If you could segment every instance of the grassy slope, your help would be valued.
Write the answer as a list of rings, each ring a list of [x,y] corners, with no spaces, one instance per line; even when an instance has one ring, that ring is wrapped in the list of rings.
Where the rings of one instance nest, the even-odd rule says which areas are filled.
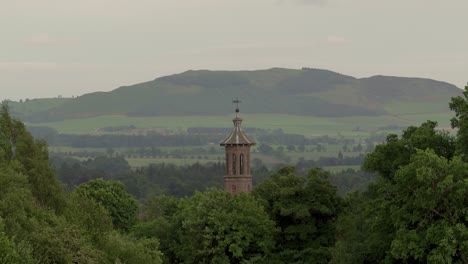
[[[44,98],[42,99],[32,99],[27,101],[19,102],[12,101],[8,102],[9,107],[10,107],[15,115],[21,116],[25,116],[33,114],[38,112],[45,111],[58,107],[73,99],[70,98]]]
[[[241,114],[244,119],[243,127],[252,127],[268,129],[277,129],[281,128],[284,132],[302,134],[309,136],[329,135],[332,136],[340,133],[345,136],[350,136],[357,137],[364,135],[390,125],[401,126],[418,125],[428,119],[438,121],[440,126],[448,128],[450,118],[453,116],[452,112],[441,112],[443,113],[414,114],[395,116],[380,116],[372,117],[358,116],[333,118],[306,116],[285,115],[275,114]],[[165,128],[177,132],[184,132],[189,127],[232,127],[231,123],[232,115],[224,115],[222,116],[176,116],[140,117],[114,116],[102,116],[89,118],[73,119],[56,122],[27,124],[35,126],[48,126],[53,128],[62,133],[73,134],[97,134],[96,129],[102,127],[111,126],[132,125],[142,128]],[[355,131],[358,127],[360,131]]]

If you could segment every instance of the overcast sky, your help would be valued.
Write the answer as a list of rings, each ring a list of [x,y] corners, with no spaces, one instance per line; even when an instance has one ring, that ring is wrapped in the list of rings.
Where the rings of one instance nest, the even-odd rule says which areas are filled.
[[[20,99],[79,95],[95,91],[109,91],[120,86],[133,84],[192,69],[229,70],[250,70],[276,67],[295,68],[307,67],[328,69],[357,77],[368,77],[376,74],[399,76],[424,77],[450,82],[462,88],[468,80],[468,0],[233,0],[0,0],[0,99]]]

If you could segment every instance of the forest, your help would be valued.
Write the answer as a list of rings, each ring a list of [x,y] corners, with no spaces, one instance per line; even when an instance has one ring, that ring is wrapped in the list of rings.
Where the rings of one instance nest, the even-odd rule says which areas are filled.
[[[346,171],[356,182],[342,182],[345,177],[339,177],[316,167],[316,163],[305,160],[270,170],[258,161],[252,173],[257,176],[255,189],[249,194],[231,195],[221,190],[221,177],[224,164],[218,163],[177,166],[169,164],[155,164],[132,170],[122,156],[100,157],[84,160],[50,157],[47,142],[33,137],[22,122],[12,116],[7,105],[3,103],[0,116],[0,263],[359,263],[468,263],[468,85],[462,96],[453,97],[449,104],[454,116],[450,124],[457,129],[456,135],[437,128],[437,122],[429,120],[417,126],[410,126],[398,134],[391,134],[371,152],[362,157],[364,172]],[[351,187],[342,189],[348,183]]]

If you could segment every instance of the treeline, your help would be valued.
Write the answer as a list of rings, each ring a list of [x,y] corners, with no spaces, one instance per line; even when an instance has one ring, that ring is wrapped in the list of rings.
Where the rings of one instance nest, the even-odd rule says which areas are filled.
[[[82,183],[95,179],[101,178],[107,180],[117,180],[125,184],[126,190],[138,199],[145,199],[152,196],[165,194],[166,195],[181,197],[193,195],[196,190],[203,191],[211,187],[222,188],[222,178],[225,170],[224,163],[212,163],[204,165],[197,163],[189,165],[177,166],[173,164],[153,164],[136,170],[132,170],[125,159],[121,157],[103,157],[103,156],[81,162],[78,160],[66,158],[54,158],[53,163],[59,180],[66,185],[68,189],[72,190]]]
[[[145,135],[106,134],[100,135],[86,135],[62,134],[51,128],[47,127],[36,127],[32,126],[27,128],[35,138],[43,139],[51,146],[66,146],[80,148],[125,148],[152,147],[185,146],[197,146],[206,145],[212,143],[216,144],[222,141],[226,137],[230,130],[223,134],[216,133],[212,134],[198,133],[169,134],[149,133]],[[250,129],[253,131],[252,136],[259,142],[274,145],[286,145],[299,146],[298,151],[304,151],[304,146],[309,145],[337,144],[348,145],[356,144],[353,139],[339,138],[334,138],[327,136],[308,138],[303,135],[285,133],[280,129],[270,131],[262,129]],[[368,144],[378,141],[382,141],[384,136],[375,134],[370,136]],[[119,130],[119,127],[114,128]],[[113,128],[107,128],[108,130]]]
[[[95,158],[82,161],[72,158],[54,156],[51,163],[56,172],[57,177],[69,190],[73,190],[78,185],[94,179],[117,180],[125,184],[127,191],[139,199],[146,199],[155,195],[167,195],[177,197],[191,196],[197,191],[203,191],[213,187],[222,189],[222,178],[225,172],[225,164],[220,162],[203,164],[198,163],[178,166],[174,164],[166,163],[154,164],[136,169],[132,169],[124,157],[99,156]],[[343,195],[351,191],[364,190],[368,184],[374,180],[374,174],[349,169],[333,173],[329,176],[330,182],[336,186],[339,194]],[[274,171],[269,170],[259,159],[253,159],[252,164],[252,172],[254,185],[261,183],[271,175]],[[307,174],[308,169],[315,167],[323,167],[318,162],[301,160],[295,166],[297,174],[302,176]],[[361,160],[356,158],[358,166]]]
[[[165,135],[159,134],[137,135],[108,134],[102,135],[84,135],[62,134],[49,130],[50,132],[45,133],[45,129],[40,127],[41,132],[38,132],[39,129],[29,128],[35,137],[44,139],[52,146],[66,146],[78,148],[121,148],[144,147],[152,146],[159,147],[182,146],[197,146],[206,145],[210,143],[219,143],[223,138],[223,136],[196,135],[186,134]]]
[[[339,166],[350,166],[361,165],[363,162],[365,158],[366,157],[362,154],[352,157],[344,157],[341,155],[339,153],[337,157],[321,157],[317,160],[309,160],[301,159],[297,162],[296,167],[299,171],[304,171],[312,167],[316,167]]]
[[[231,132],[232,128],[224,127],[190,127],[188,128],[187,129],[187,133],[192,134],[209,134],[211,135],[216,134],[227,135]],[[250,134],[257,133],[265,133],[266,131],[265,129],[253,128],[247,127],[249,128],[244,128],[245,132]]]
[[[132,130],[137,128],[133,125],[124,125],[122,126],[111,126],[101,127],[97,129],[98,131],[103,132],[118,132]]]
[[[147,157],[158,158],[172,158],[181,159],[185,158],[198,159],[208,159],[207,155],[214,154],[221,154],[225,151],[222,148],[213,146],[209,148],[199,147],[192,147],[182,148],[165,149],[156,147],[148,147],[132,148],[121,150],[116,150],[112,148],[108,148],[104,150],[92,150],[84,148],[81,150],[65,151],[57,150],[50,153],[54,156],[67,157],[94,158],[105,155],[110,156],[124,156],[128,158],[143,158]]]
[[[223,178],[225,171],[225,164],[220,162],[204,164],[196,163],[188,165],[178,165],[168,163],[152,164],[135,170],[131,169],[127,161],[122,157],[113,157],[102,156],[82,161],[73,158],[53,157],[51,163],[56,172],[57,178],[66,186],[68,190],[72,190],[77,186],[91,180],[101,178],[107,180],[117,180],[125,184],[127,191],[133,195],[138,199],[145,199],[157,195],[168,195],[178,197],[183,197],[192,195],[197,191],[203,191],[209,188],[223,188]],[[260,183],[268,177],[271,173],[262,163],[260,160],[255,160],[252,170],[254,176],[254,184]]]

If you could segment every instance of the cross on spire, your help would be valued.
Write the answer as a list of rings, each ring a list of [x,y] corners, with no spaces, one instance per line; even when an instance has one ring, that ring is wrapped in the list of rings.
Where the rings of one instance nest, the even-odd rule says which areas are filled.
[[[234,104],[236,104],[236,113],[239,113],[239,103],[241,103],[241,101],[237,98],[231,102]]]

